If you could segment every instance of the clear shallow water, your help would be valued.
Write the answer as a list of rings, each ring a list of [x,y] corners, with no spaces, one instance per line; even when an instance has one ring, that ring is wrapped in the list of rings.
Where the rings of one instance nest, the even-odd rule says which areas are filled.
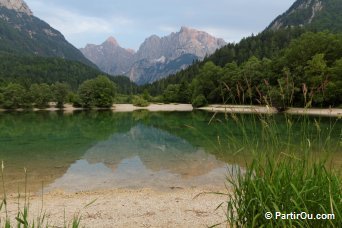
[[[23,190],[25,181],[24,166],[28,171],[28,186],[31,192],[40,191],[43,182],[45,191],[60,189],[68,191],[75,191],[120,188],[139,188],[143,187],[167,189],[177,187],[210,187],[219,188],[224,187],[224,182],[227,169],[231,169],[243,164],[248,158],[248,153],[239,153],[235,156],[236,147],[247,148],[249,143],[262,143],[263,134],[259,131],[261,127],[251,116],[243,116],[246,131],[242,133],[240,126],[234,122],[234,118],[227,118],[223,115],[217,115],[214,119],[212,114],[204,112],[173,113],[151,113],[142,111],[129,113],[95,112],[82,112],[71,114],[66,114],[54,112],[0,113],[0,159],[5,161],[5,179],[7,190],[11,192],[17,192],[19,187]],[[341,151],[339,147],[341,132],[341,123],[335,119],[325,118],[321,119],[311,118],[308,123],[320,122],[321,129],[325,129],[335,123],[331,136],[333,142],[331,147],[335,162],[341,165]],[[286,124],[281,117],[277,118],[277,134],[281,135]],[[295,131],[300,136],[301,132],[296,131],[296,127],[300,128],[301,122],[293,118]],[[293,146],[297,146],[297,138],[294,134]],[[313,146],[319,146],[321,142],[312,142]],[[264,147],[269,146],[265,143]]]

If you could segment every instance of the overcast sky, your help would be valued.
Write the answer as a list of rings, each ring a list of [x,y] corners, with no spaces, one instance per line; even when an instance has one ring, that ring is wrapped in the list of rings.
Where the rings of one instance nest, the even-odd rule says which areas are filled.
[[[242,38],[251,35],[252,33],[256,34],[263,30],[274,18],[288,9],[295,0],[97,0],[93,1],[83,0],[25,0],[35,15],[50,24],[50,25],[63,33],[67,40],[77,47],[84,47],[87,43],[100,44],[110,36],[114,36],[122,47],[136,49],[138,49],[141,43],[148,37],[153,34],[164,36],[179,31],[181,26],[185,26],[205,31],[217,37],[222,38],[228,42],[237,42]]]

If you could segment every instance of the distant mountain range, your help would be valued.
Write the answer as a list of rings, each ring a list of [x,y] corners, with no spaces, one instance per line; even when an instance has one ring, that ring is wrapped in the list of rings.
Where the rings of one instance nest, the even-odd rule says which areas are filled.
[[[73,90],[77,90],[78,86],[86,80],[94,78],[105,73],[99,70],[97,66],[87,59],[83,55],[78,49],[65,40],[64,36],[58,31],[50,26],[45,22],[34,16],[27,4],[21,0],[0,0],[0,87],[11,82],[18,83],[29,87],[33,83],[45,83],[52,84],[56,82],[61,82],[69,84]],[[127,77],[115,77],[111,78],[117,85],[117,92],[126,94],[134,92],[136,85],[130,82]]]
[[[103,44],[99,45],[90,44],[79,50],[69,43],[60,32],[50,26],[45,22],[34,16],[27,4],[22,0],[0,0],[0,58],[5,59],[13,59],[24,56],[20,64],[29,68],[35,67],[29,61],[39,62],[40,72],[46,72],[40,81],[43,82],[51,73],[47,63],[44,71],[41,63],[53,62],[57,69],[59,64],[63,64],[63,69],[70,65],[70,68],[82,68],[76,72],[83,72],[89,68],[83,68],[83,64],[96,68],[92,75],[103,73],[99,69],[112,75],[125,75],[138,84],[150,83],[169,76],[191,65],[194,60],[201,60],[208,54],[210,60],[219,65],[224,65],[228,62],[235,61],[240,64],[253,55],[259,58],[266,57],[270,58],[278,53],[278,49],[283,49],[294,39],[307,30],[319,31],[326,30],[333,32],[342,32],[342,0],[298,0],[283,14],[279,16],[259,35],[244,39],[238,44],[226,44],[224,40],[216,38],[204,32],[185,27],[165,37],[151,36],[144,41],[136,52],[134,50],[122,48],[113,37],[108,38]],[[23,74],[17,75],[18,67],[15,72],[8,72],[14,67],[12,62],[7,61],[2,73],[17,78]],[[54,57],[83,63],[79,65],[66,61],[56,61],[55,58],[41,59],[41,57]],[[302,28],[297,32],[286,33],[283,28]],[[33,74],[21,67],[20,70],[34,78]],[[189,73],[185,72],[174,77],[178,79]],[[75,85],[81,83],[84,79],[77,79]],[[53,78],[58,81],[58,74],[56,73]],[[35,56],[40,58],[33,61]],[[194,68],[198,67],[197,63]]]
[[[258,89],[263,87],[264,82],[270,83],[276,93],[281,87],[281,82],[287,78],[293,78],[297,100],[292,100],[294,105],[301,106],[303,97],[301,86],[322,82],[331,84],[330,98],[323,98],[323,102],[317,100],[316,106],[341,106],[341,100],[341,64],[342,0],[297,0],[285,13],[279,16],[263,31],[258,34],[244,38],[238,43],[230,43],[219,49],[207,58],[190,66],[185,70],[153,83],[144,87],[152,96],[163,96],[167,98],[167,102],[190,102],[196,105],[203,105],[207,103],[231,103],[241,102],[241,90],[248,88],[245,92],[250,93],[251,84]],[[318,56],[322,58],[319,63],[314,62],[315,67],[324,66],[327,73],[324,79],[322,73],[316,76],[308,75],[307,69],[309,64],[317,60]],[[250,101],[259,104],[263,102],[256,96]],[[255,94],[262,95],[258,90]],[[278,99],[272,94],[272,99]],[[268,79],[260,82],[261,78]],[[221,69],[224,73],[218,74]],[[246,83],[244,87],[239,84]],[[258,74],[258,70],[263,72]],[[323,93],[322,97],[327,96]],[[229,100],[232,95],[233,99]],[[326,88],[324,84],[321,85]]]
[[[70,60],[75,60],[96,68],[96,67],[93,63],[83,56],[81,52],[67,41],[61,33],[50,26],[45,22],[34,16],[31,10],[23,0],[0,0],[0,53],[6,53],[22,55],[32,55],[46,57],[58,57]]]
[[[180,31],[161,38],[155,35],[151,36],[144,41],[137,52],[130,49],[125,49],[121,47],[113,37],[108,38],[103,44],[99,45],[89,44],[84,48],[80,49],[82,53],[102,70],[112,75],[125,75],[138,84],[143,84],[150,83],[167,76],[187,67],[195,60],[202,59],[207,55],[211,54],[226,44],[225,40],[216,38],[208,34],[208,33],[185,27],[181,27]]]
[[[267,29],[277,30],[282,28],[295,27],[299,26],[318,31],[327,30],[334,32],[342,32],[342,0],[297,0],[286,12],[279,16],[269,25]]]

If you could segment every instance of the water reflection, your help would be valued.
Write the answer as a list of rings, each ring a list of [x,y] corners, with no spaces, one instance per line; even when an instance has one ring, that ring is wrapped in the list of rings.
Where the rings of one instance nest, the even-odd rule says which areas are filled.
[[[190,143],[183,139],[173,135],[167,132],[153,127],[149,127],[142,124],[139,124],[131,128],[129,132],[122,134],[115,134],[107,140],[98,143],[88,150],[83,157],[85,159],[91,163],[103,163],[114,171],[118,165],[125,159],[138,156],[146,168],[155,171],[166,170],[172,173],[179,174],[185,177],[203,175],[215,167],[224,165],[223,161],[218,161],[214,156],[207,153],[201,149],[193,147]]]
[[[48,190],[59,188],[72,191],[88,189],[125,187],[160,187],[218,185],[224,185],[224,175],[226,171],[225,162],[218,160],[215,156],[208,153],[200,147],[195,147],[186,140],[142,121],[150,116],[145,113],[137,113],[115,114],[105,113],[77,113],[73,115],[62,115],[54,113],[38,113],[0,114],[0,156],[6,163],[6,183],[8,191],[16,192],[19,184],[23,190],[25,176],[23,170],[24,166],[29,170],[28,183],[30,191],[39,191],[43,181]],[[168,117],[164,121],[168,121]]]
[[[28,183],[30,191],[35,192],[41,190],[42,180],[49,190],[60,188],[71,191],[78,190],[105,188],[136,187],[154,187],[161,188],[195,186],[223,186],[227,164],[244,164],[250,155],[247,151],[233,156],[235,150],[229,151],[231,147],[229,137],[233,138],[235,144],[239,149],[246,146],[246,138],[250,139],[249,144],[262,146],[263,133],[261,123],[255,121],[253,116],[244,115],[245,135],[241,135],[241,130],[233,119],[226,119],[224,115],[216,115],[217,121],[212,119],[212,115],[204,112],[174,113],[153,113],[145,112],[123,113],[101,112],[83,112],[65,115],[60,113],[49,112],[35,113],[0,113],[0,159],[5,161],[5,179],[8,192],[17,192],[19,184],[23,190],[24,176],[24,166],[28,171]],[[340,143],[339,145],[341,122],[336,122],[335,130],[329,132],[331,146],[329,148],[336,164],[342,164]],[[280,116],[275,118],[277,122],[276,134],[279,140],[279,144],[286,143],[287,137],[283,135],[287,126],[284,118]],[[291,144],[294,148],[302,142],[301,133],[301,125],[302,121],[293,119],[294,134]],[[329,126],[337,120],[322,117],[320,124],[322,139]],[[319,147],[321,142],[310,141],[312,148]],[[314,124],[309,124],[313,133],[316,131]],[[306,119],[310,121],[315,123],[316,119]]]
[[[224,179],[226,171],[226,166],[224,162],[217,160],[215,156],[207,153],[202,149],[193,147],[190,143],[183,139],[156,128],[138,124],[130,129],[127,133],[120,133],[112,135],[108,140],[99,142],[85,152],[82,160],[78,161],[70,167],[64,176],[55,181],[49,188],[60,188],[72,190],[126,187],[153,187],[162,188],[194,186],[224,186]]]

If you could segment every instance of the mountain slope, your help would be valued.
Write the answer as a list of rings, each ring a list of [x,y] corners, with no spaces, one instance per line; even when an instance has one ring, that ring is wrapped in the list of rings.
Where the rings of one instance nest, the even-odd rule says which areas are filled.
[[[327,30],[334,32],[342,32],[342,0],[297,0],[285,13],[279,16],[269,25],[267,29],[277,30],[281,28],[284,28],[296,26],[300,26],[304,27],[318,31]]]
[[[142,85],[147,83],[156,81],[160,79],[165,78],[165,75],[170,75],[174,73],[184,69],[190,65],[199,58],[192,54],[184,54],[179,57],[175,59],[170,60],[166,62],[162,61],[152,62],[152,63],[145,59],[135,63],[132,67],[130,73],[131,73],[130,78],[134,77],[135,74],[140,76],[134,80],[138,85]]]
[[[22,55],[21,56],[9,54],[2,54],[0,57],[0,91],[2,86],[4,86],[11,82],[18,83],[28,88],[34,83],[45,83],[52,84],[58,82],[67,83],[74,91],[86,80],[95,78],[99,75],[103,75],[104,73],[94,68],[81,63],[77,61],[72,61],[64,59],[53,57],[26,56]],[[123,94],[128,94],[135,93],[137,86],[126,77],[121,76],[119,77],[109,77],[117,86],[117,92]]]
[[[155,35],[151,36],[144,41],[136,53],[129,49],[125,49],[119,46],[114,38],[110,38],[101,45],[93,45],[89,44],[84,48],[80,49],[85,56],[94,63],[102,70],[112,75],[116,75],[123,74],[139,84],[143,84],[150,83],[174,73],[175,73],[189,65],[195,60],[202,59],[207,55],[211,54],[216,50],[226,44],[223,39],[218,39],[204,32],[193,29],[182,27],[180,31],[161,38]]]
[[[64,37],[61,33],[50,26],[45,22],[34,16],[25,2],[21,0],[0,0],[0,53],[14,53],[20,55],[24,54],[48,57],[58,57],[81,62],[90,66],[95,67],[95,65],[85,58],[79,50],[66,41]]]
[[[80,51],[91,61],[97,65],[100,69],[109,74],[114,75],[121,75],[125,74],[130,67],[134,56],[134,51],[120,47],[115,38],[109,37],[105,42],[100,45],[88,44],[85,48],[81,48]]]
[[[217,49],[225,45],[227,43],[222,39],[216,38],[212,36],[205,32],[189,28],[183,26],[180,31],[161,38],[155,35],[148,38],[142,43],[139,49],[136,54],[136,60],[147,59],[158,59],[163,56],[168,59],[175,59],[179,57],[184,54],[192,54],[202,59],[207,55],[211,54]]]

